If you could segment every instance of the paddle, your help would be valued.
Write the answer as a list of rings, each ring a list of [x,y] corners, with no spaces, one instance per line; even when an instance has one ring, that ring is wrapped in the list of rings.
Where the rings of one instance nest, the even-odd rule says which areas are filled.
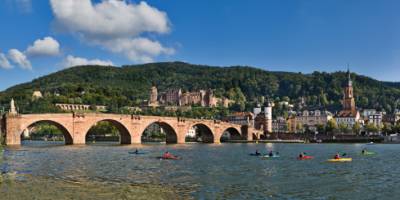
[[[343,157],[347,155],[348,154],[344,153],[342,155]]]

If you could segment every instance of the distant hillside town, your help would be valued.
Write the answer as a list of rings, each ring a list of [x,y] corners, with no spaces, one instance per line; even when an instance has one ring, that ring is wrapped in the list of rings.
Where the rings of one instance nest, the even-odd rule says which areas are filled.
[[[305,133],[318,135],[326,133],[337,134],[370,135],[381,135],[381,133],[399,133],[400,111],[398,110],[391,114],[373,109],[365,109],[361,110],[357,109],[354,94],[353,83],[350,76],[350,72],[348,70],[348,79],[343,91],[342,109],[332,113],[322,107],[311,110],[306,109],[294,111],[290,110],[287,116],[272,116],[274,103],[268,102],[263,106],[259,105],[251,112],[237,112],[225,118],[226,121],[243,125],[247,124],[254,127],[259,130],[263,131],[264,135],[275,133],[296,133],[301,134]],[[290,108],[295,107],[285,102],[278,102],[281,104],[286,104]]]

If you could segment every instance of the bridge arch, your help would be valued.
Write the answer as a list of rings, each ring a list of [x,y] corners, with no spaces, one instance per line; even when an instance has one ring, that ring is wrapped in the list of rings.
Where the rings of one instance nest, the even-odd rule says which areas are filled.
[[[131,144],[131,134],[129,130],[123,123],[113,119],[102,119],[100,120],[99,120],[94,123],[90,124],[85,133],[85,141],[87,142],[88,137],[87,139],[89,133],[91,129],[101,122],[107,122],[111,124],[112,126],[116,127],[119,133],[119,140],[120,144]]]
[[[237,128],[233,127],[228,127],[230,128],[226,128],[222,133],[219,139],[220,139],[220,142],[224,142],[232,140],[240,140],[244,139],[242,134],[241,133]]]
[[[212,143],[214,142],[214,138],[216,137],[214,132],[210,126],[205,123],[199,122],[198,123],[194,123],[190,125],[188,130],[185,133],[186,138],[185,141],[190,141],[188,137],[187,138],[190,129],[194,128],[195,132],[195,137],[194,141],[199,142],[208,143]]]
[[[140,136],[141,142],[146,142],[147,140],[147,136],[145,132],[148,131],[150,132],[153,126],[159,127],[162,132],[165,133],[165,141],[167,144],[172,143],[177,143],[178,141],[178,135],[175,129],[172,125],[167,122],[159,120],[155,120],[150,122],[145,125],[143,130],[140,130]]]
[[[38,120],[32,121],[27,123],[26,125],[22,127],[22,131],[20,132],[18,137],[21,138],[23,134],[23,133],[26,129],[30,130],[35,126],[42,123],[46,123],[54,126],[61,131],[64,137],[64,141],[66,145],[70,145],[73,144],[73,138],[70,131],[66,128],[63,124],[53,120],[45,119],[40,119]]]

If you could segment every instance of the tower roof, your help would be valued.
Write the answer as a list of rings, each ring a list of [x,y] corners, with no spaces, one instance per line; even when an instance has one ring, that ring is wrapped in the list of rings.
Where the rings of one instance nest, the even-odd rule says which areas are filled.
[[[349,66],[347,71],[348,81],[347,86],[351,87],[352,85],[351,74],[349,68]]]

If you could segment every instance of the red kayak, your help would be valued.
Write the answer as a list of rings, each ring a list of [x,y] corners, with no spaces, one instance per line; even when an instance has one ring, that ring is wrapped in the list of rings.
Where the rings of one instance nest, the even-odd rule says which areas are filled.
[[[162,156],[157,158],[160,158],[158,159],[171,160],[179,160],[182,158],[175,156]]]
[[[309,156],[305,155],[306,156],[300,157],[302,158],[298,157],[298,160],[307,160],[315,158],[313,156]]]

